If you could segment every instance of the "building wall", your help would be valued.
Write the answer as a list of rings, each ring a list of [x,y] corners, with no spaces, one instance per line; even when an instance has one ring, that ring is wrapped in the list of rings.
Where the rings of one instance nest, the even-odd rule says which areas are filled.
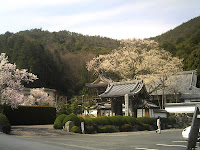
[[[179,105],[178,107],[178,105],[174,106],[165,106],[165,110],[170,113],[194,113],[195,108],[195,104],[193,105],[187,105],[183,106]]]
[[[149,109],[149,117],[152,118],[157,118],[159,116],[162,118],[167,118],[167,114],[165,113],[160,113],[156,112],[156,114],[153,109]],[[148,117],[146,116],[145,115],[145,109],[137,109],[137,117]]]

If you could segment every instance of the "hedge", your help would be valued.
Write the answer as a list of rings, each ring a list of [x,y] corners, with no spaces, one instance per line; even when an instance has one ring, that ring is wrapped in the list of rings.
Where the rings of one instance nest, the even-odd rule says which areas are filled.
[[[97,132],[99,133],[112,132],[120,132],[118,131],[125,132],[139,130],[139,131],[148,130],[154,130],[157,128],[156,123],[157,118],[152,118],[146,117],[136,118],[129,116],[119,116],[121,115],[115,116],[111,116],[109,117],[103,116],[95,118],[87,118],[83,119],[82,117],[77,117],[76,115],[72,114],[67,116],[66,115],[62,115],[66,117],[59,122],[62,122],[61,128],[67,121],[73,121],[74,125],[80,127],[80,122],[85,122],[85,129],[86,133],[90,133],[89,134]],[[172,117],[168,117],[170,118],[161,118],[161,121],[163,125],[172,125],[175,123],[175,119]],[[58,122],[58,117],[55,122]]]
[[[81,133],[80,127],[77,126],[73,126],[70,131],[71,132],[77,133]]]
[[[56,119],[54,123],[54,127],[53,125],[54,129],[62,129],[63,127],[63,121],[66,116],[68,116],[66,114],[63,114],[59,115]]]
[[[11,129],[10,123],[6,116],[1,113],[0,114],[0,132],[2,132],[8,134],[10,133]]]
[[[16,109],[12,109],[11,107],[7,106],[5,106],[3,110],[3,112],[7,117],[10,122],[11,125],[38,125],[49,124],[53,124],[55,120],[56,116],[56,108],[52,107],[38,106],[18,106],[18,108]]]
[[[64,119],[62,123],[63,127],[67,121],[72,121],[74,125],[80,127],[81,122],[80,118],[75,115],[76,114],[69,114],[71,115],[67,115]]]

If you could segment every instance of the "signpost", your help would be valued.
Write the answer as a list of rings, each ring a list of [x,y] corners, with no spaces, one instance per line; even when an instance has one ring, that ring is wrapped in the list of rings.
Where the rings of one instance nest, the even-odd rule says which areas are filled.
[[[188,143],[187,145],[187,149],[185,150],[194,150],[196,146],[196,143],[198,138],[200,123],[200,105],[196,105],[195,110],[192,121],[191,129],[189,135]]]
[[[129,97],[127,93],[125,96],[125,116],[129,116]]]

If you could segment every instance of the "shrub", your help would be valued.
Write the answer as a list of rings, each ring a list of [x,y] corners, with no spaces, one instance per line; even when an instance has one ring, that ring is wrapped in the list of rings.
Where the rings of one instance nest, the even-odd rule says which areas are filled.
[[[121,132],[128,132],[133,130],[133,126],[130,124],[125,124],[121,126],[120,129]]]
[[[111,124],[116,126],[120,126],[124,124],[126,124],[126,120],[124,119],[125,118],[119,115],[116,116],[111,116],[110,118]]]
[[[96,123],[99,125],[111,125],[111,122],[110,117],[102,116],[97,118],[96,119]]]
[[[95,128],[92,126],[85,126],[85,131],[86,133],[91,134],[95,132]]]
[[[81,133],[80,127],[77,126],[73,126],[70,131],[71,132],[77,133]]]
[[[93,124],[92,119],[94,118],[85,118],[85,124],[89,126],[92,126]]]
[[[4,133],[9,134],[11,130],[10,122],[9,121],[6,116],[1,113],[0,114],[0,131],[2,131]]]
[[[92,125],[93,126],[97,126],[98,124],[98,118],[85,118],[85,124],[91,126]]]
[[[154,128],[156,128],[156,118],[144,117],[141,117],[137,118],[137,121],[144,124],[147,124],[153,127]]]
[[[115,126],[110,125],[106,125],[104,126],[100,126],[98,132],[101,133],[112,133],[116,131],[114,127]]]
[[[132,126],[137,125],[138,125],[138,120],[136,118],[129,116],[125,116],[124,119],[126,122],[126,124],[131,124]]]
[[[174,117],[170,116],[168,117],[169,123],[170,125],[174,125],[176,123],[176,119]]]
[[[42,106],[18,106],[18,109],[13,109],[9,106],[4,106],[4,108],[3,112],[7,117],[10,122],[11,125],[32,125],[49,124],[53,124],[56,118],[56,110],[54,107]]]
[[[80,123],[82,122],[86,122],[85,121],[82,117],[78,116]]]
[[[67,115],[64,119],[62,123],[63,125],[64,126],[67,121],[71,121],[75,124],[73,125],[80,127],[80,121],[78,117],[74,114],[69,114],[71,115]]]
[[[151,129],[150,125],[148,124],[143,124],[144,128],[144,130],[146,130],[150,131]]]
[[[63,124],[62,123],[64,119],[67,115],[66,114],[63,114],[59,115],[56,119],[54,123],[54,129],[62,129],[63,128]]]

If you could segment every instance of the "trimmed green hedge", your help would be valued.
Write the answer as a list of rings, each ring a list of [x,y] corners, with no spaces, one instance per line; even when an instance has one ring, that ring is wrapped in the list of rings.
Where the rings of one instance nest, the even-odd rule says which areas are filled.
[[[138,120],[137,121],[143,124],[146,124],[152,126],[155,130],[157,128],[156,125],[156,121],[157,119],[156,118],[144,117],[140,117],[136,119]]]
[[[77,126],[73,126],[70,131],[71,132],[77,133],[81,133],[80,127]]]
[[[11,129],[10,123],[6,116],[1,113],[0,114],[0,132],[2,132],[8,134],[10,133]]]
[[[3,110],[3,112],[7,117],[10,122],[11,125],[32,125],[49,124],[53,124],[55,120],[56,116],[56,108],[52,107],[38,106],[18,106],[18,109],[12,109],[11,107],[7,106],[5,106]]]
[[[59,115],[56,119],[54,123],[54,127],[53,125],[54,129],[62,129],[63,127],[63,121],[66,116],[68,116],[66,114],[63,114]]]
[[[64,119],[62,123],[63,127],[67,121],[72,121],[74,125],[80,127],[81,121],[79,118],[80,117],[78,117],[74,114],[69,114],[71,115],[67,115]]]
[[[77,116],[73,114],[66,116],[66,114],[63,120],[63,117],[61,121],[58,123],[62,122],[61,128],[67,121],[73,121],[74,125],[79,127],[80,129],[80,122],[85,122],[85,129],[86,133],[90,133],[89,134],[97,132],[99,133],[114,132],[120,132],[118,131],[125,132],[133,131],[140,130],[138,131],[149,130],[154,130],[157,128],[156,125],[156,118],[152,118],[146,117],[136,118],[129,116],[124,116],[124,117],[119,115],[117,116],[112,116],[108,117],[104,116],[95,118],[87,118],[83,119],[82,117],[77,117]],[[172,125],[175,123],[175,119],[172,117],[168,117],[170,118],[161,118],[161,123],[164,125]],[[54,124],[58,122],[58,118],[57,118]],[[59,118],[61,116],[60,114]]]

